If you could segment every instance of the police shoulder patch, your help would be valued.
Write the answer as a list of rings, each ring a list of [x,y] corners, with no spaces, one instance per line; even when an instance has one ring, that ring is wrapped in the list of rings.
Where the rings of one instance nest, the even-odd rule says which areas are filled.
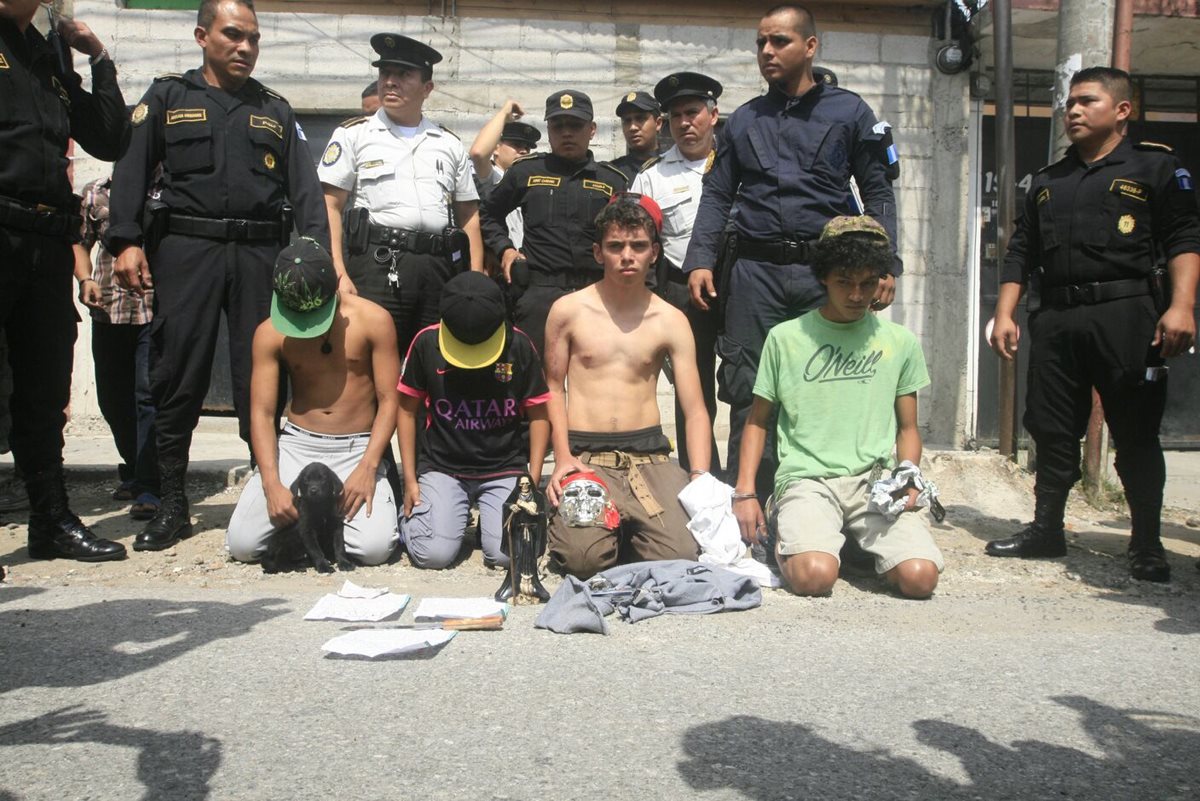
[[[325,166],[331,166],[339,160],[342,154],[342,148],[340,144],[336,142],[330,142],[325,151],[321,159],[321,164]]]
[[[365,116],[359,116],[347,119],[338,125],[341,128],[348,128],[368,122],[369,117]]]
[[[131,123],[134,127],[139,126],[144,123],[148,115],[148,105],[143,102],[137,105],[133,110],[131,114]]]
[[[1142,141],[1134,144],[1135,148],[1140,150],[1155,151],[1170,153],[1174,152],[1173,148],[1165,144],[1146,141]]]

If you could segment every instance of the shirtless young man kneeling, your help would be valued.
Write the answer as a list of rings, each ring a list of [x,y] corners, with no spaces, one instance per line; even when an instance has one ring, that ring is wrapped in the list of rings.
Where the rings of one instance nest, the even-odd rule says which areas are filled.
[[[572,472],[594,473],[604,482],[621,521],[617,528],[568,522],[561,513],[552,519],[549,534],[550,557],[565,571],[584,579],[615,565],[626,553],[635,560],[697,559],[698,549],[677,496],[690,478],[669,456],[671,444],[662,431],[656,393],[659,374],[668,356],[674,369],[676,391],[685,416],[688,452],[692,455],[692,479],[707,471],[710,461],[710,423],[701,393],[692,333],[684,315],[645,287],[645,275],[658,258],[661,211],[651,199],[620,195],[596,217],[598,243],[593,245],[593,256],[605,271],[601,281],[555,302],[547,318],[545,363],[550,396],[549,409],[556,466],[547,490],[552,503],[559,505]]]
[[[280,253],[275,267],[271,317],[258,327],[253,341],[251,387],[251,444],[258,468],[244,489],[231,518],[227,534],[227,548],[236,561],[257,561],[265,552],[272,532],[299,521],[290,486],[307,463],[325,463],[343,481],[342,506],[346,553],[359,564],[374,565],[388,561],[398,542],[398,513],[383,458],[395,428],[398,400],[396,388],[400,368],[394,323],[384,308],[357,296],[337,293],[338,279],[329,255],[314,241],[304,237]],[[290,376],[292,395],[283,428],[277,437],[274,421],[282,369]]]

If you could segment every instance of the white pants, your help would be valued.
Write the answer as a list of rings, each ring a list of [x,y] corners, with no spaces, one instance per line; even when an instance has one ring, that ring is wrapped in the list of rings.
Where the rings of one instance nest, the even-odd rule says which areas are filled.
[[[344,481],[363,459],[369,439],[369,433],[342,435],[324,435],[311,432],[286,422],[279,438],[278,467],[281,484],[288,488],[305,466],[313,462],[322,462]],[[362,565],[378,565],[388,560],[398,544],[398,519],[397,508],[391,487],[386,477],[386,465],[381,463],[377,470],[375,493],[369,518],[366,503],[344,527],[346,553]],[[256,470],[247,483],[230,520],[226,542],[227,550],[236,561],[256,562],[266,550],[269,539],[276,529],[270,521],[260,473]]]

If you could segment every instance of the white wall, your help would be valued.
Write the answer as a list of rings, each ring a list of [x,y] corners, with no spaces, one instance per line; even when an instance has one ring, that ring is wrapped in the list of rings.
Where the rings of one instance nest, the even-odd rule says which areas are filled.
[[[373,77],[369,36],[384,31],[410,35],[436,47],[446,59],[435,68],[435,88],[425,112],[470,143],[481,124],[509,97],[522,102],[534,123],[539,123],[547,94],[567,86],[588,92],[596,106],[599,131],[593,147],[598,158],[610,158],[624,152],[613,112],[620,97],[632,88],[650,88],[667,73],[687,69],[709,73],[726,86],[720,108],[727,114],[763,90],[754,59],[754,30],[603,22],[353,15],[262,12],[259,16],[263,45],[255,77],[289,99],[301,112],[354,113],[362,89]],[[837,72],[841,86],[861,93],[881,117],[894,124],[903,167],[897,186],[902,257],[906,265],[895,306],[885,314],[914,330],[922,340],[935,385],[923,395],[921,420],[932,442],[957,444],[963,438],[965,386],[961,337],[967,336],[966,221],[967,76],[945,77],[930,68],[929,40],[922,36],[828,30],[823,33],[819,62]],[[194,12],[116,10],[109,0],[76,0],[75,15],[98,31],[116,61],[127,103],[135,103],[155,75],[198,67],[199,51],[192,38]],[[95,414],[80,368],[76,379],[75,414]],[[85,158],[76,162],[80,185],[108,168]],[[77,356],[91,360],[84,325]],[[311,142],[314,152],[325,143]]]

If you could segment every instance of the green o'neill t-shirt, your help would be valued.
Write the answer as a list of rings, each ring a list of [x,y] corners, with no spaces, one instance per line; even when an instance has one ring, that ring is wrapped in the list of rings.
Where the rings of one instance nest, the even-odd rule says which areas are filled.
[[[780,465],[776,478],[776,494],[800,478],[823,478],[856,475],[866,472],[880,459],[890,462],[897,430],[895,398],[914,392],[931,382],[918,340],[908,329],[870,314],[852,323],[832,323],[815,310],[771,328],[765,342],[753,394],[778,405],[777,454]]]

